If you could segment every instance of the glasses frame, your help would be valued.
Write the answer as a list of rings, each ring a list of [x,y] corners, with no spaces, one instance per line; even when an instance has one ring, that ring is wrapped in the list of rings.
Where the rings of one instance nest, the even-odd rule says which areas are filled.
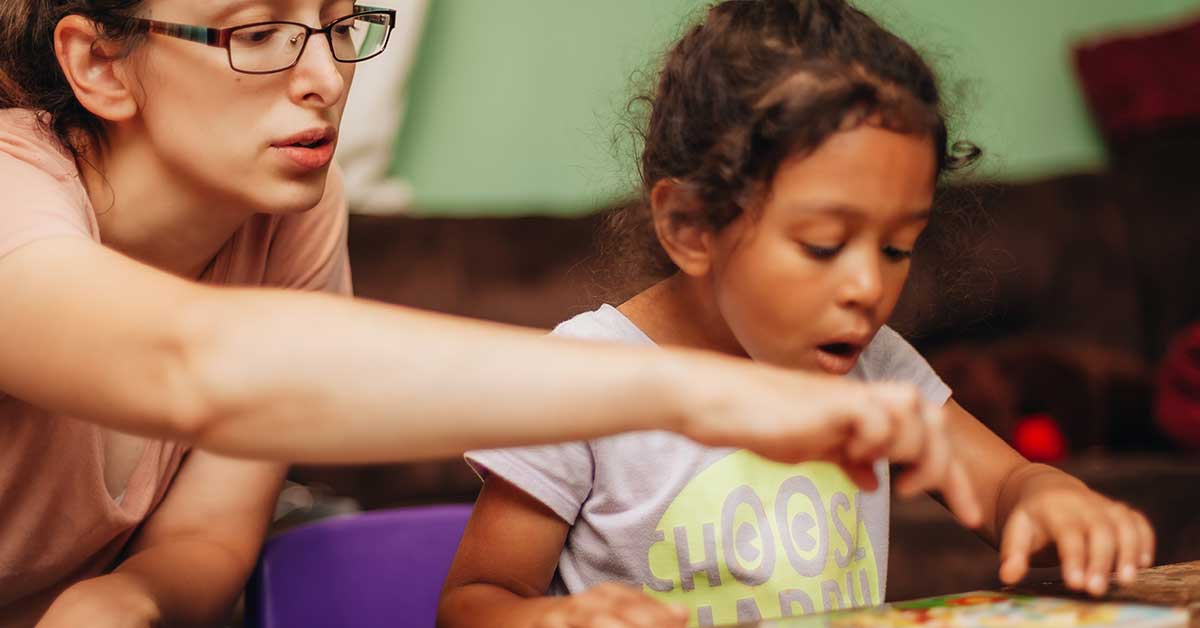
[[[144,18],[130,18],[141,27],[142,32],[159,34],[226,50],[228,62],[232,70],[239,73],[255,75],[272,74],[289,70],[299,63],[310,39],[315,35],[324,35],[332,56],[337,61],[343,63],[356,63],[376,57],[385,50],[396,24],[397,10],[367,6],[354,6],[354,13],[331,20],[320,28],[314,28],[303,23],[277,20],[257,22],[219,29],[209,27],[166,22]],[[285,67],[267,71],[257,71],[243,70],[236,67],[233,62],[231,41],[234,33],[239,30],[264,26],[274,24],[296,26],[304,29],[304,40],[294,61]],[[382,45],[378,51],[366,57],[350,60],[340,58],[335,50],[331,32],[333,27],[342,22],[369,15],[386,16],[388,20],[387,31]]]

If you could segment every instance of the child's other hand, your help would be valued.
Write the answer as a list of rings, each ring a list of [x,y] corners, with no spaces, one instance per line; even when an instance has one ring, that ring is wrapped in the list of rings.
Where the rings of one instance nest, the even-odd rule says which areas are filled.
[[[535,624],[535,628],[682,628],[686,626],[689,615],[685,609],[668,605],[656,600],[633,588],[616,584],[601,584],[582,593],[561,598],[562,603],[546,614]]]
[[[1040,474],[1023,482],[1020,495],[1009,514],[1002,534],[1000,578],[1007,583],[1013,583],[1025,576],[1031,555],[1052,544],[1056,545],[1065,583],[1070,588],[1099,596],[1107,592],[1112,572],[1117,571],[1119,583],[1128,584],[1135,580],[1138,568],[1149,567],[1153,562],[1155,539],[1153,529],[1143,514],[1121,503],[1102,496],[1062,473],[1053,472]]]
[[[976,527],[982,523],[982,509],[964,470],[949,443],[943,409],[926,402],[912,385],[893,383],[863,383],[840,377],[804,373],[755,364],[746,368],[722,369],[710,379],[694,369],[690,381],[705,387],[696,396],[683,433],[705,445],[742,447],[772,459],[789,463],[816,460],[831,461],[843,467],[853,481],[867,491],[878,487],[873,463],[884,458],[909,467],[896,482],[899,492],[908,495],[927,490],[940,490],[954,514],[968,527]]]

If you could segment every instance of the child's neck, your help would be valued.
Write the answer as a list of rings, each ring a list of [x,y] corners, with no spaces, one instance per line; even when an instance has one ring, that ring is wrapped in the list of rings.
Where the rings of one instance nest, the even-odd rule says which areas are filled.
[[[695,279],[681,273],[677,273],[643,291],[619,306],[618,310],[628,318],[657,344],[667,346],[679,346],[719,352],[740,357],[746,357],[746,353],[727,326],[708,290]]]

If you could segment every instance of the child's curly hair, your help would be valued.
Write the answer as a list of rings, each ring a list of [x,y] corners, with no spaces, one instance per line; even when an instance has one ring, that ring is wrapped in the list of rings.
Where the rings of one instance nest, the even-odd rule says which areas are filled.
[[[640,162],[643,202],[617,210],[608,217],[611,245],[618,257],[644,275],[667,276],[678,270],[657,241],[649,213],[649,195],[657,181],[670,178],[690,187],[702,203],[706,225],[718,231],[760,201],[781,162],[789,156],[812,152],[833,133],[866,124],[932,138],[938,174],[973,163],[980,151],[970,143],[949,144],[947,126],[934,73],[912,47],[843,0],[726,0],[710,8],[701,23],[691,28],[666,55],[653,94],[634,99],[650,109],[649,119],[640,133],[644,146]]]

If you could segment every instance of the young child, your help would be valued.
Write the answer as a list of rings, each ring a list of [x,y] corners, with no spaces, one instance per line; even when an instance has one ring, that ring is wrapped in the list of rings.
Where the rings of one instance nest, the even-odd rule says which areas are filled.
[[[911,253],[929,220],[939,175],[972,159],[974,150],[951,152],[934,74],[910,46],[841,0],[729,0],[716,5],[667,55],[654,96],[641,164],[648,209],[644,219],[666,278],[616,308],[607,305],[559,325],[554,334],[595,340],[706,349],[784,367],[915,384],[926,399],[944,407],[950,440],[984,509],[980,533],[1001,549],[1001,578],[1011,583],[1024,575],[1031,555],[1055,544],[1068,586],[1102,595],[1115,569],[1126,583],[1153,560],[1154,534],[1143,515],[1093,492],[1076,479],[1050,467],[1030,464],[953,401],[951,392],[913,348],[886,326],[909,272]],[[889,479],[886,461],[876,463],[879,490],[864,492],[832,463],[781,465],[739,450],[707,448],[670,433],[644,432],[555,446],[471,452],[466,458],[486,481],[447,582],[439,619],[441,626],[633,626],[712,625],[878,604],[885,596],[888,549]]]

